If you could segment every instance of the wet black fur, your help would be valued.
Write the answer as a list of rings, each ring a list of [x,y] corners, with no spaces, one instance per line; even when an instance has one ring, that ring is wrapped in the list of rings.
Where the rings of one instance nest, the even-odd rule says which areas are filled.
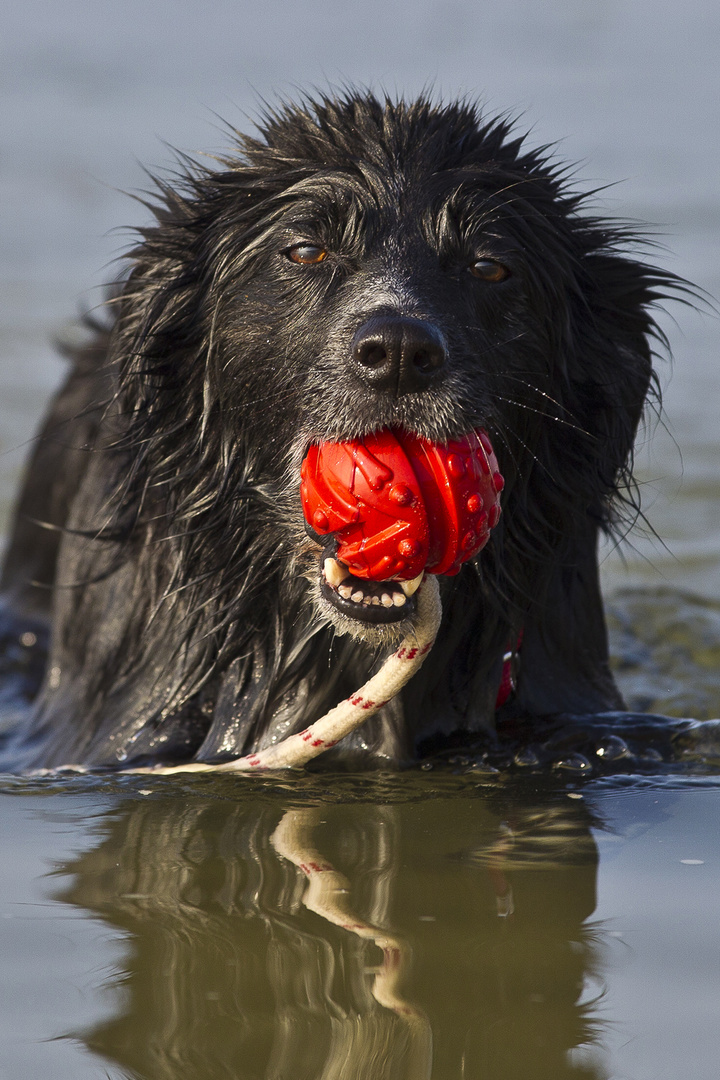
[[[367,749],[394,762],[410,758],[442,736],[492,731],[502,652],[524,628],[519,691],[502,715],[593,712],[623,707],[609,669],[595,554],[599,531],[613,529],[632,500],[630,465],[635,430],[653,380],[650,341],[658,336],[649,309],[675,282],[629,254],[635,239],[626,229],[588,214],[545,149],[529,150],[505,120],[486,120],[466,103],[393,102],[351,94],[287,107],[269,115],[257,140],[238,135],[238,150],[212,170],[189,163],[175,185],[160,183],[154,225],[144,230],[110,310],[112,324],[76,355],[74,371],[53,406],[29,472],[2,585],[16,612],[52,620],[52,645],[45,683],[37,699],[27,762],[46,765],[238,756],[304,726],[361,684],[384,650],[336,633],[317,603],[317,550],[304,532],[298,489],[300,460],[312,440],[348,439],[384,426],[404,426],[439,441],[483,425],[491,435],[506,482],[501,523],[485,551],[456,578],[442,580],[444,623],[438,643],[404,695],[366,725],[345,752]],[[379,311],[431,320],[449,342],[449,365],[432,389],[399,397],[367,388],[349,366],[349,345],[361,322]],[[301,241],[323,244],[331,256],[316,266],[296,266],[284,252]],[[500,260],[512,273],[494,285],[472,277],[467,268],[478,256]]]

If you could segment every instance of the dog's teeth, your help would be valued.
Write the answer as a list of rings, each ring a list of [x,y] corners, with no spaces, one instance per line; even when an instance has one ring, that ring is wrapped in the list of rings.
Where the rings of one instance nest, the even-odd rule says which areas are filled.
[[[326,558],[323,565],[325,577],[329,584],[337,588],[341,585],[348,575],[347,568],[334,558]]]
[[[409,581],[399,581],[398,583],[406,597],[411,597],[416,592],[422,581],[424,572],[421,572],[417,577]]]
[[[336,590],[340,597],[366,607],[371,606],[382,606],[388,609],[394,606],[401,607],[405,605],[406,599],[413,595],[422,581],[423,572],[410,582],[391,582],[394,587],[392,592],[386,591],[379,595],[371,590],[367,593],[355,583],[351,584],[352,578],[346,565],[336,559],[326,558],[323,563],[324,579]]]

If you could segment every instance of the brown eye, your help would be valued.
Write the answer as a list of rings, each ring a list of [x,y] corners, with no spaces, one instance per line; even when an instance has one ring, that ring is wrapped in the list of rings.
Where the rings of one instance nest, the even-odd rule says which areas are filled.
[[[510,273],[509,269],[500,263],[490,259],[479,259],[469,266],[470,272],[477,278],[486,282],[497,283],[502,281],[509,277]]]
[[[319,263],[326,259],[328,252],[321,246],[310,244],[298,244],[288,249],[286,252],[287,257],[294,263],[304,265],[311,265]]]

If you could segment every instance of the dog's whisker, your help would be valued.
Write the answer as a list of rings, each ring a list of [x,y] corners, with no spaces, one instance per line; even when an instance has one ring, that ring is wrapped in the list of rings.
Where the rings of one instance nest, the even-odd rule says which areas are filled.
[[[570,428],[594,440],[596,438],[592,434],[585,429],[559,416],[554,415],[544,410],[540,410],[526,403],[510,398],[509,396],[496,393],[494,396],[495,399],[536,414],[537,415],[566,427]]]
[[[489,374],[500,378],[518,382],[533,393],[543,397],[548,400],[559,409],[567,411],[566,407],[561,402],[545,391],[528,380],[521,377],[520,375],[506,372],[490,372]]]

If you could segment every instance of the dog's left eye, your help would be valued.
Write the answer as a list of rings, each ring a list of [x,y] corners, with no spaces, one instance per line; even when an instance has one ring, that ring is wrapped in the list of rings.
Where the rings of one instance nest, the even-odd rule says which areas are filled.
[[[472,275],[481,280],[493,283],[501,282],[510,276],[510,271],[507,267],[500,263],[490,259],[479,259],[470,265],[469,269]]]
[[[318,245],[308,244],[299,244],[287,249],[286,254],[289,260],[297,264],[306,265],[311,265],[320,263],[326,258],[328,253],[326,249]]]

